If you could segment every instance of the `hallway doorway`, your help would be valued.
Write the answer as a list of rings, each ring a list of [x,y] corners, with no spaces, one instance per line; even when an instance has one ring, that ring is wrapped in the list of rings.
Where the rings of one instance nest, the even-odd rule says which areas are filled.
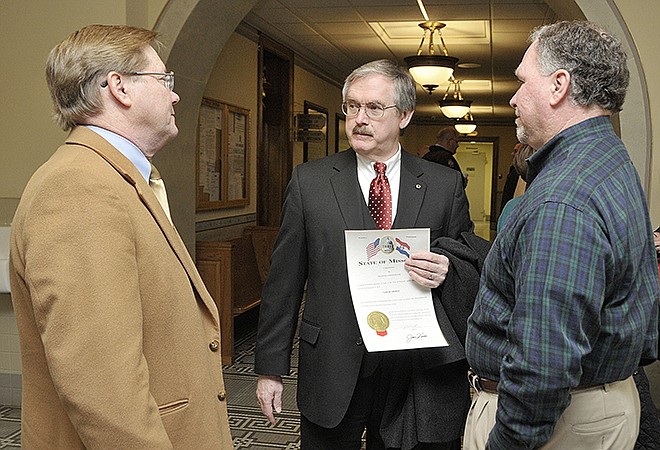
[[[487,240],[491,240],[491,223],[493,219],[493,172],[496,165],[494,142],[477,142],[471,141],[469,142],[460,142],[455,157],[468,180],[466,192],[470,206],[470,215],[475,225],[475,233]]]
[[[259,75],[260,97],[258,116],[257,177],[257,225],[274,227],[278,226],[286,187],[291,176],[293,156],[292,142],[289,135],[291,127],[293,88],[293,53],[268,39],[261,37],[259,49]]]

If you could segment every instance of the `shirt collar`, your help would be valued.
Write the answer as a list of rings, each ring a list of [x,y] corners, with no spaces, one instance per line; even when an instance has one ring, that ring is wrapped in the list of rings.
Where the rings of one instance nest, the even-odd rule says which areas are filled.
[[[151,171],[151,164],[142,151],[134,144],[126,138],[106,129],[92,125],[84,125],[88,128],[98,134],[106,140],[121,153],[133,163],[148,184]]]
[[[528,168],[526,178],[530,185],[543,169],[554,162],[567,158],[572,145],[584,136],[584,130],[596,127],[611,126],[611,120],[609,116],[597,116],[583,121],[566,129],[561,131],[535,152],[527,159]]]
[[[394,155],[386,161],[380,161],[386,164],[386,176],[397,165],[400,163],[401,155],[401,146],[399,142],[398,148]],[[371,161],[371,160],[361,155],[356,152],[357,162],[359,168],[366,169],[369,173],[373,175],[374,171],[373,166],[375,161]]]

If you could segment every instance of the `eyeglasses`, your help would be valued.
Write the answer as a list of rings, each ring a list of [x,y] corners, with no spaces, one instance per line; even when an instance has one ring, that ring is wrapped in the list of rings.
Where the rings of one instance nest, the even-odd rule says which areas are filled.
[[[364,105],[358,103],[350,102],[346,102],[341,105],[342,112],[348,117],[353,117],[358,115],[359,111],[363,108],[367,116],[373,119],[383,118],[385,110],[392,108],[397,108],[397,106],[395,105],[384,106],[380,104],[376,103],[368,103]]]
[[[159,81],[163,82],[163,84],[168,90],[172,91],[174,87],[174,72],[170,71],[171,72],[128,72],[124,74],[127,75],[142,76],[146,75],[155,77]],[[105,88],[109,85],[106,79],[101,83],[101,87]]]
[[[172,91],[174,87],[174,71],[168,72],[129,72],[125,75],[146,76],[154,76],[157,80],[162,81],[164,85],[168,90]]]

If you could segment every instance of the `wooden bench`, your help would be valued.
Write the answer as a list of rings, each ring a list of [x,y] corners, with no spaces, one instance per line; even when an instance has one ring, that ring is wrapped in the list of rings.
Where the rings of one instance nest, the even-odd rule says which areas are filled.
[[[239,237],[223,241],[197,241],[196,246],[196,262],[198,270],[217,306],[220,315],[221,337],[221,348],[223,364],[233,364],[234,318],[258,305],[261,300],[261,292],[268,273],[270,257],[279,228],[275,227],[252,226],[244,229],[243,234]]]

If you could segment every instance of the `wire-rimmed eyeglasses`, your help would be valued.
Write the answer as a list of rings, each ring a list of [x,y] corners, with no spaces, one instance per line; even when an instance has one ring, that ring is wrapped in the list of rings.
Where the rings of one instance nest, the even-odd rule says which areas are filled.
[[[383,118],[385,110],[392,108],[397,108],[397,106],[395,105],[384,106],[378,103],[373,103],[361,104],[354,102],[344,102],[341,106],[342,112],[348,117],[353,117],[358,115],[359,111],[363,108],[367,116],[373,119]]]
[[[161,81],[166,88],[171,91],[174,89],[174,71],[168,72],[128,72],[124,75],[141,76],[151,76],[155,77],[159,81]],[[107,80],[105,80],[101,83],[101,87],[107,87]]]
[[[125,75],[146,76],[153,76],[158,80],[163,82],[164,86],[171,91],[173,90],[174,86],[174,71],[168,72],[129,72]]]

